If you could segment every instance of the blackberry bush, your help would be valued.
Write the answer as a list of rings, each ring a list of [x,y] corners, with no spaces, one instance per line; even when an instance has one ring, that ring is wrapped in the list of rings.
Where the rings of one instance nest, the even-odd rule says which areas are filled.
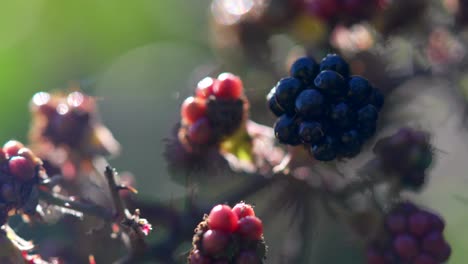
[[[350,76],[350,68],[346,61],[337,54],[328,54],[319,64],[309,57],[300,58],[292,64],[289,77],[281,79],[270,92],[267,98],[270,109],[279,118],[275,125],[275,136],[281,143],[295,146],[301,144],[310,149],[310,152],[315,159],[322,161],[329,161],[342,158],[352,158],[359,154],[363,144],[376,133],[379,112],[383,104],[383,95],[364,78],[360,76]]]

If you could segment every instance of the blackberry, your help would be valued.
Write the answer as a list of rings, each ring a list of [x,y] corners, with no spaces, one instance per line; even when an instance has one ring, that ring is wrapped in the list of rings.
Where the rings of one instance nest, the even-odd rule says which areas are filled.
[[[299,137],[301,138],[302,142],[307,143],[313,144],[319,142],[324,136],[324,132],[323,128],[321,124],[317,122],[309,122],[305,121],[300,124],[299,129]]]
[[[346,93],[347,86],[346,85],[343,76],[338,73],[334,71],[328,70],[324,70],[315,78],[314,82],[315,86],[325,93],[326,94],[330,96],[337,97]]]
[[[336,54],[329,54],[321,61],[320,66],[320,71],[330,70],[338,73],[343,77],[346,79],[349,77],[350,72],[350,68],[347,62],[340,56]]]
[[[385,217],[384,221],[386,229],[382,235],[375,239],[369,246],[367,257],[368,263],[385,263],[389,264],[412,263],[444,263],[449,259],[451,252],[450,246],[445,240],[442,233],[443,227],[443,221],[440,216],[420,208],[409,202],[402,202],[394,207]],[[374,262],[378,260],[383,262]]]
[[[302,84],[298,79],[294,78],[284,78],[279,81],[275,87],[275,94],[276,100],[281,107],[289,114],[294,114],[295,106],[294,102],[295,102],[297,96],[301,93],[303,89]]]
[[[311,119],[319,117],[322,115],[324,107],[324,98],[321,93],[314,89],[307,89],[302,91],[296,99],[295,104],[296,112],[306,119]]]
[[[313,58],[307,57],[303,57],[298,59],[292,64],[292,65],[290,69],[290,74],[291,76],[300,80],[305,84],[309,85],[313,84],[315,76],[319,73],[319,66]]]
[[[277,121],[275,124],[274,129],[275,135],[276,137],[280,142],[285,144],[296,145],[300,144],[300,142],[298,132],[298,126],[294,119],[286,115],[282,115]]]
[[[347,95],[350,102],[352,104],[359,107],[363,105],[366,100],[373,93],[373,89],[369,83],[368,80],[359,76],[352,76],[348,82],[349,89],[348,91],[348,95]]]
[[[349,127],[350,127],[353,121],[352,117],[353,113],[353,112],[349,106],[345,103],[340,103],[336,105],[335,105],[330,112],[329,116],[332,124],[337,128],[342,129]]]
[[[330,161],[335,159],[337,155],[337,144],[336,139],[333,138],[329,136],[327,136],[323,141],[317,144],[312,146],[311,151],[312,155],[313,154],[314,158],[320,161]]]
[[[376,133],[378,113],[384,102],[382,93],[373,87],[365,78],[358,76],[349,77],[349,66],[339,55],[331,54],[322,59],[319,71],[313,59],[306,57],[298,59],[292,66],[290,72],[292,77],[285,78],[279,81],[276,87],[272,89],[267,97],[269,109],[279,118],[275,126],[275,134],[281,144],[297,145],[301,142],[309,149],[311,154],[319,161],[330,161],[336,158],[352,158],[359,154],[365,141]],[[419,154],[414,157],[420,162],[421,167],[426,166],[422,159]]]

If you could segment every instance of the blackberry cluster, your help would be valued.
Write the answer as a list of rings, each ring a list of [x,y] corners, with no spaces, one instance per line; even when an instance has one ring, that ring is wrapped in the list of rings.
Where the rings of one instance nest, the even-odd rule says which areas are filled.
[[[293,63],[290,70],[290,77],[281,79],[271,91],[267,97],[270,110],[279,118],[275,125],[275,135],[281,143],[295,146],[302,144],[310,148],[311,153],[315,159],[322,161],[330,161],[340,157],[351,158],[360,153],[362,144],[375,133],[379,112],[384,102],[383,94],[369,83],[365,78],[358,76],[350,76],[350,68],[346,61],[336,54],[328,54],[319,65],[314,59],[307,57],[300,58]]]
[[[428,211],[424,210],[409,202],[402,202],[386,215],[385,220],[385,229],[383,239],[378,240],[373,242],[370,246],[367,253],[367,264],[398,264],[402,263],[413,264],[438,264],[446,262],[449,258],[451,254],[451,246],[444,240],[443,232],[445,225],[444,220],[438,215]]]
[[[241,125],[245,117],[247,105],[247,101],[243,93],[243,85],[240,78],[230,73],[221,73],[217,79],[206,77],[198,83],[195,96],[189,97],[184,101],[181,107],[181,125],[178,131],[178,136],[179,140],[187,150],[194,151],[218,144],[226,137],[234,133]]]
[[[427,133],[409,128],[401,128],[398,132],[391,136],[379,140],[374,147],[374,151],[384,172],[396,175],[399,177],[403,186],[417,190],[422,187],[426,179],[426,172],[433,160],[433,150],[431,145],[429,136]]]
[[[242,202],[231,208],[226,205],[218,205],[213,208],[208,216],[198,226],[195,230],[195,234],[193,240],[193,248],[187,261],[191,264],[213,264],[218,263],[235,264],[261,264],[265,258],[266,248],[263,238],[263,228],[262,221],[256,217],[252,206]]]
[[[37,190],[36,189],[40,178],[46,178],[47,176],[42,166],[42,161],[29,149],[24,147],[23,143],[13,140],[9,140],[0,150],[0,225],[3,225],[8,219],[9,212],[21,210],[26,213],[34,213],[38,202]]]

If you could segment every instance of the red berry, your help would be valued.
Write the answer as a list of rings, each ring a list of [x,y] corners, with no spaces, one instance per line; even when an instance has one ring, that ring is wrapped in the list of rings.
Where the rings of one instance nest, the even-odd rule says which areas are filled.
[[[211,211],[208,217],[208,225],[211,229],[224,231],[230,233],[234,232],[237,229],[238,225],[237,223],[238,219],[237,215],[233,212],[229,206],[225,205],[216,205]]]
[[[27,181],[33,178],[35,173],[34,163],[33,163],[25,158],[20,156],[16,156],[12,158],[8,162],[10,173],[15,176],[21,181]]]
[[[430,228],[430,220],[429,215],[424,212],[420,211],[415,213],[410,216],[409,221],[409,229],[410,233],[416,236],[423,236]]]
[[[242,202],[235,205],[232,210],[238,217],[239,219],[243,218],[247,216],[255,216],[255,213],[251,205],[247,204],[246,204],[243,202]]]
[[[385,264],[385,260],[382,254],[381,254],[377,251],[374,249],[372,248],[367,251],[367,264]]]
[[[212,132],[212,128],[208,119],[204,117],[203,117],[190,126],[188,130],[188,138],[190,142],[197,144],[204,144],[208,142],[211,138]]]
[[[198,98],[205,99],[212,95],[213,95],[213,89],[214,85],[217,81],[217,80],[211,77],[206,77],[199,82],[198,82],[196,90],[196,95]]]
[[[386,221],[387,229],[388,227],[389,231],[395,234],[397,234],[405,232],[406,228],[406,218],[403,214],[397,213],[391,213],[391,214],[387,216]]]
[[[430,256],[425,254],[421,254],[423,255],[419,255],[414,261],[414,264],[436,264],[439,263]]]
[[[210,259],[210,258],[203,256],[199,250],[192,251],[189,257],[189,263],[192,264],[210,264],[212,263]]]
[[[248,216],[239,220],[238,225],[238,231],[240,235],[249,240],[261,240],[263,232],[263,226],[262,221],[258,218],[254,216]]]
[[[218,81],[214,83],[213,89],[213,93],[216,97],[224,99],[230,99],[234,100],[239,98],[241,95],[243,91],[243,86],[242,82],[240,78],[230,73],[223,73],[218,76]]]
[[[405,234],[401,234],[403,235],[398,235],[395,239],[393,245],[396,252],[402,259],[407,260],[408,260],[414,257],[419,254],[418,244],[416,240],[412,236]]]
[[[260,264],[261,262],[261,261],[254,251],[244,251],[240,253],[239,256],[236,261],[236,264]]]
[[[7,157],[12,157],[17,155],[19,150],[25,146],[20,142],[15,140],[11,140],[7,142],[6,142],[3,147],[3,151],[9,156]]]
[[[192,97],[188,97],[183,103],[181,107],[181,116],[184,121],[188,124],[191,124],[195,122],[206,115],[206,105],[204,101],[200,99]]]
[[[18,156],[24,157],[25,158],[29,161],[35,165],[42,165],[42,161],[28,148],[21,148],[18,152]]]
[[[229,237],[225,232],[216,230],[208,230],[203,236],[202,243],[203,251],[205,254],[214,256],[220,254],[226,247],[229,242]]]

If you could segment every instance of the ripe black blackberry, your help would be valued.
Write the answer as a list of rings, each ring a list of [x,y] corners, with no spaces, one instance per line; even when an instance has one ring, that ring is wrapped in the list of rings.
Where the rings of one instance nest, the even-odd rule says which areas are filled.
[[[337,158],[352,158],[359,154],[365,141],[374,135],[376,131],[379,112],[383,105],[384,98],[381,92],[375,88],[364,78],[360,76],[350,76],[350,67],[343,58],[335,54],[328,54],[319,65],[314,59],[307,57],[300,58],[293,63],[290,70],[290,77],[282,78],[270,92],[267,97],[269,109],[279,118],[275,125],[275,135],[282,144],[295,145],[303,144],[308,148],[315,159],[322,161],[331,161]]]

